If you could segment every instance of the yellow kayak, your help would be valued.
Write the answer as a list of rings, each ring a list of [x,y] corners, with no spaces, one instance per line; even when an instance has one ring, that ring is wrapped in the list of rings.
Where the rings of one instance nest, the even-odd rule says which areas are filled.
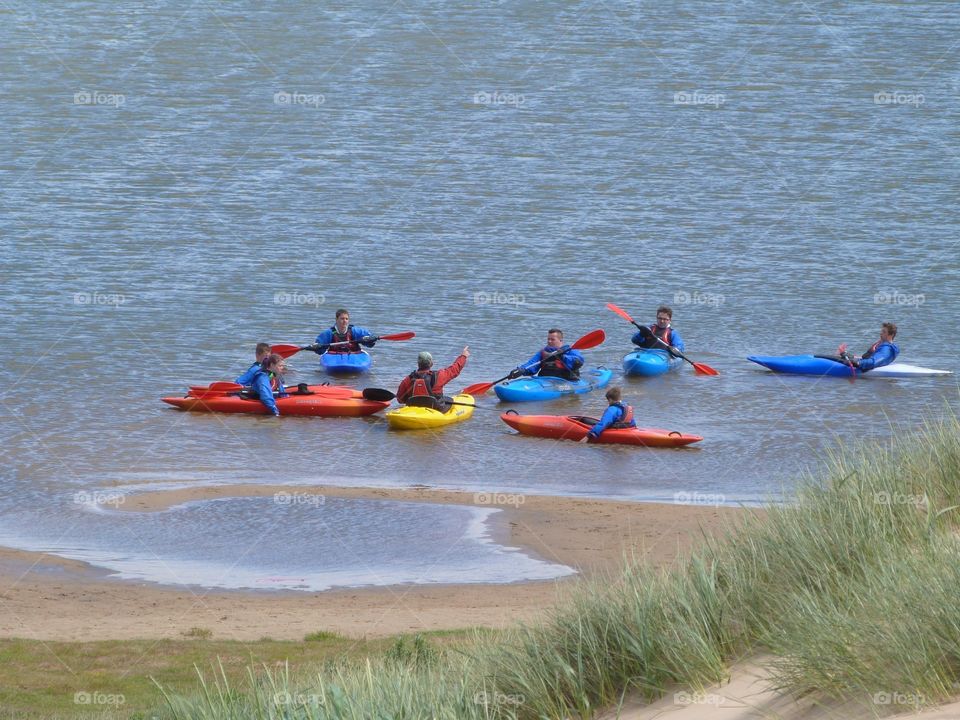
[[[385,413],[390,429],[399,430],[409,430],[437,428],[469,419],[473,415],[475,401],[473,396],[466,394],[453,395],[454,402],[464,404],[452,405],[446,413],[430,408],[406,406]]]

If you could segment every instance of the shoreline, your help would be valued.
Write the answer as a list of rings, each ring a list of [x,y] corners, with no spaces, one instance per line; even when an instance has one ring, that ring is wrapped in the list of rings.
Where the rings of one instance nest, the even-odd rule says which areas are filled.
[[[286,590],[232,590],[164,585],[112,578],[109,571],[84,562],[38,552],[0,548],[0,637],[82,641],[145,638],[182,638],[193,628],[209,630],[216,639],[253,640],[262,638],[302,640],[306,634],[323,630],[357,638],[375,638],[404,633],[472,627],[502,628],[520,621],[532,621],[555,605],[577,579],[616,571],[630,553],[664,567],[705,534],[715,533],[746,511],[740,508],[649,503],[563,497],[438,490],[426,488],[399,489],[286,485],[222,485],[210,487],[144,492],[128,496],[120,511],[157,512],[182,503],[232,497],[270,496],[281,493],[471,506],[502,510],[488,519],[492,540],[536,557],[574,567],[578,574],[556,580],[492,584],[422,584],[333,589],[321,592]],[[505,505],[492,504],[497,499],[511,502]]]

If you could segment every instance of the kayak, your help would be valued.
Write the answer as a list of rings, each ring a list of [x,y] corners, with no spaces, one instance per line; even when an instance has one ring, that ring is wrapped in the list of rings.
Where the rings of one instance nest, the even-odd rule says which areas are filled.
[[[898,362],[865,372],[851,370],[849,366],[831,360],[810,355],[794,355],[790,356],[747,356],[748,360],[763,366],[775,372],[781,373],[849,378],[854,376],[868,378],[900,378],[923,377],[952,375],[952,371],[932,369]]]
[[[680,367],[684,361],[680,358],[672,356],[666,350],[650,349],[639,349],[625,355],[623,359],[623,371],[626,376],[658,376]]]
[[[389,401],[377,401],[364,399],[360,391],[352,391],[349,395],[344,393],[342,388],[318,385],[309,387],[313,394],[307,395],[294,393],[284,398],[274,398],[282,416],[287,415],[327,417],[354,417],[370,415],[384,409],[390,405]],[[242,397],[236,393],[209,394],[201,397],[189,395],[185,397],[165,397],[161,400],[183,411],[206,412],[262,414],[269,414],[269,410],[259,400]]]
[[[521,415],[509,412],[501,415],[501,420],[521,434],[536,437],[578,441],[584,438],[598,419],[579,416]],[[587,440],[591,443],[633,445],[652,447],[679,447],[702,441],[701,436],[654,428],[637,428],[608,429],[602,432],[598,438]]]
[[[508,381],[494,387],[495,393],[502,402],[516,402],[550,400],[569,395],[586,393],[606,386],[610,381],[613,374],[611,370],[602,367],[582,371],[580,380],[573,381],[557,377],[523,377]]]
[[[352,352],[328,352],[320,356],[322,369],[329,374],[358,374],[366,372],[370,369],[372,362],[371,356],[366,351]]]
[[[453,401],[464,405],[451,405],[447,412],[442,412],[431,408],[408,406],[402,406],[385,414],[390,429],[397,430],[410,430],[438,428],[469,419],[473,415],[475,400],[472,395],[465,394],[453,395]]]

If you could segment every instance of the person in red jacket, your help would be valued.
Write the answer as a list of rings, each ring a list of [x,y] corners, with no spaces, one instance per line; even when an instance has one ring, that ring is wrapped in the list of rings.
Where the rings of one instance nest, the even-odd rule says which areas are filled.
[[[465,346],[458,358],[449,366],[439,371],[432,370],[433,362],[431,354],[427,352],[421,352],[418,356],[418,369],[403,379],[398,388],[396,395],[398,403],[429,407],[442,411],[448,410],[449,406],[445,403],[442,389],[445,384],[459,375],[465,365],[470,354],[469,347]]]

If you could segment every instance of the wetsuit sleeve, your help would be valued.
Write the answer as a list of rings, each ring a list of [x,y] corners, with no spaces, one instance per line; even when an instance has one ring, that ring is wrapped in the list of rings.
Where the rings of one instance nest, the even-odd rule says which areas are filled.
[[[610,405],[605,411],[600,419],[591,429],[588,433],[589,436],[595,438],[612,424],[617,421],[621,414],[620,408]]]
[[[466,363],[467,359],[465,355],[461,355],[449,366],[439,371],[434,384],[434,392],[440,392],[445,384],[459,375]]]
[[[412,382],[409,376],[407,376],[401,381],[396,394],[398,403],[405,403],[412,389]]]
[[[274,416],[279,416],[280,412],[273,397],[273,392],[266,374],[262,373],[257,375],[253,384],[253,388],[257,393],[259,399],[271,412]]]
[[[642,333],[639,331],[633,335],[631,339],[632,343],[638,346],[643,347],[645,342],[645,339]]]
[[[372,336],[375,334],[366,329],[355,326],[353,328],[352,336],[353,340],[359,343],[365,347],[374,347],[376,340],[369,342],[360,342],[361,338],[365,336]]]
[[[332,340],[332,331],[328,329],[321,332],[317,337],[315,342],[317,346],[314,351],[318,354],[323,354],[327,351]]]
[[[671,328],[671,341],[672,345],[680,351],[685,353],[685,345],[683,340],[679,332]]]
[[[527,361],[517,367],[526,375],[531,375],[536,374],[540,364],[541,352],[539,350]]]
[[[234,380],[235,383],[247,386],[251,385],[254,376],[260,368],[260,364],[255,362],[254,364]]]
[[[882,344],[870,358],[862,359],[859,362],[859,369],[864,372],[880,367],[886,366],[893,362],[896,356],[892,348],[889,344]]]
[[[563,356],[565,366],[571,370],[578,370],[584,363],[584,356],[577,350],[570,349]]]

